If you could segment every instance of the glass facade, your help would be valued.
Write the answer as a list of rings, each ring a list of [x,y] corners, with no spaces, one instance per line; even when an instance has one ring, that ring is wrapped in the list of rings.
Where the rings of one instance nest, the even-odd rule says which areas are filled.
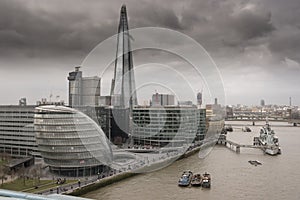
[[[41,154],[44,159],[45,163],[49,165],[51,171],[61,175],[72,176],[84,176],[96,174],[102,171],[103,167],[109,165],[112,160],[112,152],[108,141],[105,135],[99,126],[89,117],[81,112],[74,109],[62,106],[41,106],[36,108],[36,111],[34,117],[34,125],[38,147]]]
[[[138,144],[158,146],[181,146],[187,144],[191,144],[198,136],[203,135],[201,138],[204,138],[205,132],[205,112],[202,111],[193,106],[187,107],[170,106],[168,107],[135,107],[133,110],[133,122],[134,122],[132,135],[135,143]],[[201,133],[198,131],[203,131]]]
[[[38,155],[37,149],[37,145],[35,139],[35,135],[33,125],[34,110],[35,106],[29,105],[12,105],[6,106],[2,105],[4,106],[0,106],[0,153],[6,153],[13,157],[26,157],[34,155]]]
[[[137,98],[135,90],[135,83],[133,63],[133,58],[131,50],[130,37],[128,23],[126,7],[124,4],[121,9],[119,25],[118,29],[117,46],[116,58],[115,63],[114,78],[112,84],[112,89],[111,93],[112,101],[112,105],[116,107],[127,108],[132,108],[132,106],[137,105]]]
[[[79,70],[79,67],[75,67],[75,71],[69,73],[68,79],[69,81],[69,106],[81,106],[85,105],[86,106],[88,105],[93,106],[97,105],[100,97],[100,86],[101,80],[100,78],[96,76],[92,77],[82,77],[82,71]]]

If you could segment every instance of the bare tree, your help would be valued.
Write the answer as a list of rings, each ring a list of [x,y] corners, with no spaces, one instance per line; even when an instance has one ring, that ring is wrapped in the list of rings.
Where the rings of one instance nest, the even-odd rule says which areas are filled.
[[[37,184],[40,183],[41,171],[41,164],[36,164],[38,165],[34,165],[32,168],[31,166],[30,173],[32,176],[32,177],[35,181],[35,185],[39,185]]]
[[[1,153],[0,156],[1,157],[0,170],[1,186],[3,185],[4,179],[6,179],[6,177],[10,171],[9,167],[7,165],[11,159],[11,157],[6,153]]]
[[[23,165],[20,169],[18,169],[17,173],[19,178],[22,178],[23,180],[23,184],[26,185],[26,178],[28,178],[28,173],[29,171],[27,167],[26,169]]]
[[[0,171],[1,185],[2,186],[4,182],[4,180],[6,177],[9,171],[9,168],[8,167],[4,165],[0,165]]]

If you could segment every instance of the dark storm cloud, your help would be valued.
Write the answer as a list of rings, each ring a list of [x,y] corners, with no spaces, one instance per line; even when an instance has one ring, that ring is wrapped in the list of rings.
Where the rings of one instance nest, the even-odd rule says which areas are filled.
[[[270,43],[269,47],[272,52],[280,59],[285,59],[285,57],[289,57],[291,59],[298,60],[296,61],[300,62],[300,53],[299,55],[300,49],[300,29],[297,27],[289,27],[276,33],[273,37],[270,38]]]
[[[278,74],[273,76],[275,80],[279,79],[288,80],[291,73],[296,76],[297,64],[300,60],[300,7],[299,0],[203,0],[127,0],[123,1],[109,0],[105,1],[93,0],[0,0],[0,75],[5,73],[5,69],[15,68],[16,70],[26,66],[27,69],[52,67],[64,73],[81,63],[87,53],[102,41],[116,33],[118,25],[120,7],[124,2],[127,6],[130,28],[136,28],[145,26],[164,27],[180,31],[190,36],[203,45],[223,71],[225,83],[230,91],[237,91],[233,94],[232,99],[243,91],[236,88],[240,85],[251,88],[251,82],[264,85],[263,80],[268,73]],[[293,60],[293,71],[282,74],[280,70],[288,70],[287,58]],[[242,83],[243,79],[234,78],[232,74],[244,76],[245,72],[251,81]],[[159,42],[167,42],[167,38],[155,38]],[[180,48],[183,44],[171,44]],[[292,84],[287,86],[295,85],[295,80]],[[68,67],[67,71],[63,66]],[[251,69],[255,68],[255,72]]]
[[[188,30],[191,29],[188,33],[207,48],[212,53],[219,51],[222,53],[227,52],[231,52],[235,54],[242,52],[245,47],[260,44],[265,41],[272,32],[276,30],[275,26],[272,22],[272,16],[270,11],[261,7],[250,6],[249,1],[235,1],[227,0],[225,1],[194,1],[189,4],[189,7],[184,9],[182,13],[182,22]]]
[[[149,26],[158,27],[163,27],[172,29],[177,30],[181,30],[184,28],[183,27],[180,23],[178,17],[175,13],[172,7],[171,7],[167,4],[165,5],[162,3],[157,2],[157,4],[155,4],[151,1],[146,2],[141,3],[137,9],[129,8],[131,10],[130,13],[130,22],[132,27],[145,27]]]
[[[119,9],[122,3],[118,1],[84,1],[80,0],[72,1],[36,1],[30,0],[25,4],[21,4],[19,0],[5,0],[0,2],[0,39],[2,51],[6,52],[10,49],[20,50],[29,49],[30,53],[38,56],[44,52],[48,55],[55,54],[72,54],[72,50],[85,54],[89,52],[94,46],[108,37],[116,33],[117,28]],[[222,48],[235,48],[239,51],[249,45],[255,45],[262,42],[260,38],[267,38],[275,29],[270,11],[264,7],[251,7],[251,1],[235,1],[231,0],[217,1],[165,1],[148,1],[144,0],[140,1],[135,0],[133,1],[126,1],[131,28],[147,26],[166,27],[186,33],[205,45],[212,53],[215,51],[223,51]]]
[[[254,39],[260,37],[265,36],[272,32],[275,28],[273,24],[271,22],[271,14],[269,13],[263,15],[257,14],[254,12],[249,11],[251,10],[246,10],[232,17],[232,28],[240,35],[241,39],[247,40]]]
[[[57,1],[27,1],[29,4],[22,4],[18,1],[5,0],[0,2],[0,34],[1,50],[4,52],[13,49],[17,51],[26,49],[31,51],[35,51],[39,56],[42,53],[50,54],[52,53],[56,54],[65,53],[69,51],[81,51],[86,53],[99,42],[116,32],[116,26],[117,22],[113,22],[108,20],[102,20],[94,21],[92,13],[87,12],[89,7],[85,7],[84,1],[78,1],[75,7],[70,1],[66,4],[61,4]],[[116,12],[111,14],[118,14]]]

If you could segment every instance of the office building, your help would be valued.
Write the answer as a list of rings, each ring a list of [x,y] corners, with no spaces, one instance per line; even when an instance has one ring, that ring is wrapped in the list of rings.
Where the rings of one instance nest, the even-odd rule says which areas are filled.
[[[75,71],[69,73],[68,79],[69,81],[69,106],[73,107],[86,105],[93,106],[98,105],[100,97],[100,88],[101,80],[100,78],[96,76],[92,77],[83,77],[82,75],[82,71],[80,71],[80,67],[75,67]]]
[[[34,109],[36,105],[27,105],[23,103],[24,99],[20,101],[20,105],[1,105],[0,108],[0,152],[5,153],[13,157],[26,157],[34,155],[37,155],[37,147],[33,125]]]
[[[190,144],[196,139],[204,138],[205,132],[205,110],[200,110],[193,106],[188,107],[188,106],[183,107],[175,106],[166,106],[164,107],[134,107],[133,112],[133,120],[134,124],[133,127],[132,138],[135,144],[147,145],[156,146],[181,146],[185,144]]]
[[[263,108],[265,105],[265,100],[263,99],[262,98],[260,104]]]
[[[200,106],[202,105],[203,99],[202,101],[203,96],[202,98],[202,94],[203,93],[199,92],[197,94],[197,105]]]
[[[27,105],[26,97],[19,100],[19,105],[0,105],[0,153],[5,153],[11,156],[16,158],[21,157],[26,157],[31,156],[40,157],[37,147],[34,129],[33,125],[34,111],[37,105],[47,105],[53,104],[58,105],[63,105],[64,103],[63,101],[57,102],[50,102],[45,99],[38,101],[36,105]]]
[[[178,101],[178,106],[192,106],[193,104],[193,102],[191,101]]]
[[[175,99],[174,95],[168,94],[162,94],[156,93],[152,95],[152,106],[171,106],[175,105],[175,103],[174,99]]]
[[[205,137],[207,128],[206,113],[206,109],[198,109],[198,113],[199,113],[197,117],[198,121],[199,119],[198,125],[197,132],[195,140],[197,142],[202,141]]]
[[[111,106],[111,96],[100,96],[98,104],[100,106]]]

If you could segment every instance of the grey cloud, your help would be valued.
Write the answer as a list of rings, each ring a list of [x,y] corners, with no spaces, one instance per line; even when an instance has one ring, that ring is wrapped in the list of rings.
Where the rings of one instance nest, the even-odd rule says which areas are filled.
[[[168,4],[161,3],[157,1],[157,3],[153,5],[153,2],[149,1],[143,1],[137,9],[130,9],[130,7],[129,6],[130,18],[130,22],[132,27],[142,27],[149,26],[162,27],[169,28],[177,30],[182,30],[182,26],[179,21],[178,17],[175,12],[173,8]]]
[[[271,21],[271,13],[261,14],[257,14],[248,10],[246,10],[232,17],[232,23],[231,21],[232,27],[240,36],[242,40],[250,40],[256,38],[265,36],[275,30],[275,28]]]
[[[114,24],[106,20],[100,20],[96,23],[92,18],[92,14],[84,10],[78,10],[73,11],[71,5],[62,5],[57,2],[54,4],[50,4],[48,9],[45,5],[41,6],[37,3],[30,1],[33,5],[29,6],[21,6],[20,1],[1,1],[0,4],[0,30],[1,51],[6,51],[9,49],[15,49],[16,51],[20,51],[19,47],[27,48],[28,51],[35,51],[37,55],[43,55],[43,53],[47,55],[55,54],[64,53],[75,51],[89,52],[95,45],[115,32],[117,22]]]
[[[300,53],[299,55],[300,49],[300,29],[296,27],[288,27],[282,30],[281,30],[275,34],[274,35],[274,36],[270,38],[270,44],[269,46],[271,51],[275,53],[279,59],[285,59],[285,57],[289,57],[291,59],[298,60],[296,61],[300,62]]]
[[[40,56],[44,51],[48,55],[78,51],[82,52],[82,55],[89,52],[94,46],[111,35],[116,33],[118,20],[118,14],[121,3],[117,1],[92,1],[87,4],[86,1],[78,0],[73,4],[74,1],[64,1],[61,3],[57,1],[38,3],[29,0],[29,6],[20,4],[18,0],[1,1],[0,11],[0,30],[6,32],[10,31],[14,33],[9,36],[3,36],[5,42],[1,42],[2,50],[6,51],[7,49],[12,48],[19,50],[19,46],[27,47],[32,52]],[[242,4],[232,0],[220,1],[187,1],[183,2],[177,1],[144,1],[128,1],[128,12],[131,28],[147,26],[154,26],[170,28],[181,31],[193,37],[202,43],[212,51],[218,51],[225,46],[228,48],[243,48],[248,45],[253,45],[253,40],[265,36],[274,30],[274,26],[271,22],[271,16],[268,11],[242,11],[232,17],[232,14],[237,5]]]
[[[175,0],[126,0],[122,2],[114,0],[101,1],[97,0],[59,0],[39,1],[29,0],[25,2],[21,0],[1,0],[0,5],[0,57],[1,62],[0,69],[10,68],[14,65],[17,69],[25,66],[29,68],[51,66],[57,69],[66,66],[72,69],[74,65],[79,64],[91,49],[104,40],[117,32],[120,8],[123,2],[127,5],[130,29],[145,26],[154,26],[174,29],[189,35],[205,47],[222,69],[228,70],[225,80],[236,80],[229,73],[237,71],[241,74],[246,73],[242,70],[235,70],[242,68],[252,69],[251,66],[258,66],[256,72],[264,69],[271,73],[278,73],[276,77],[281,77],[277,69],[285,69],[285,66],[279,63],[287,57],[300,63],[300,17],[300,4],[298,0],[281,1],[277,0],[221,0],[189,0],[185,1]],[[235,85],[241,85],[237,81],[230,85],[230,89],[234,90]],[[158,42],[167,42],[167,38],[157,38]],[[181,48],[182,43],[178,42],[174,46]],[[144,58],[135,57],[137,61]],[[288,72],[284,78],[288,80]],[[149,60],[155,60],[152,55]]]

